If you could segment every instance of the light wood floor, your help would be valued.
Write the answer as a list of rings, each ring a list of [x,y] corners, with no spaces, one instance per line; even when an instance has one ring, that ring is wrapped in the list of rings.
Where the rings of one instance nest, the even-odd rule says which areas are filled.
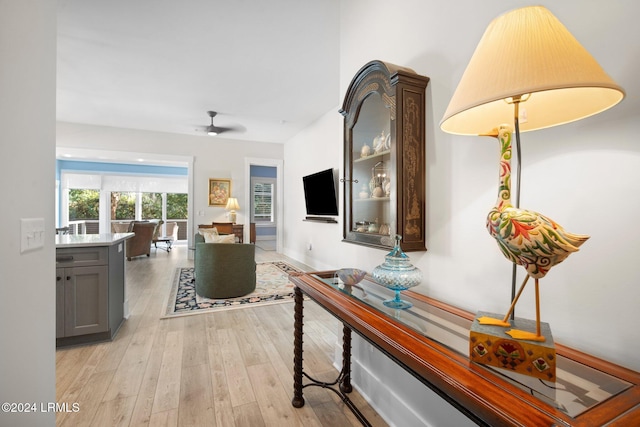
[[[112,342],[62,349],[56,351],[56,402],[79,403],[79,412],[57,413],[57,426],[245,426],[356,426],[360,424],[334,393],[317,387],[304,388],[306,404],[300,410],[291,406],[293,383],[293,303],[289,303],[168,319],[159,319],[175,268],[192,265],[185,246],[178,246],[169,253],[159,250],[149,258],[141,257],[126,263],[127,289],[131,314]],[[341,333],[341,323],[309,300],[305,305],[304,363],[306,372],[323,380],[333,380],[338,373],[332,365],[335,337]],[[351,398],[374,426],[387,425],[354,389]],[[256,249],[256,260],[260,262],[281,259],[297,264],[273,252]]]

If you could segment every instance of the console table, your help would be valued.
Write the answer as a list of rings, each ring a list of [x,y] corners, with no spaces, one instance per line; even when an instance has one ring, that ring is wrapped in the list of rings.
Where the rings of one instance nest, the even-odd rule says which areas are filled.
[[[552,383],[505,370],[476,364],[469,360],[469,330],[474,318],[474,314],[411,291],[404,291],[402,297],[415,305],[407,310],[398,310],[385,307],[381,302],[392,297],[392,292],[374,282],[369,275],[356,286],[345,286],[332,271],[310,273],[293,273],[290,277],[295,286],[294,359],[294,388],[293,407],[304,406],[303,389],[309,386],[318,386],[335,391],[364,425],[370,425],[347,396],[351,389],[350,377],[351,331],[357,333],[479,425],[540,426],[623,426],[640,425],[640,373],[607,362],[556,343],[557,359],[557,381]],[[303,293],[343,322],[343,368],[334,383],[317,382],[303,371]]]
[[[214,221],[211,225],[207,224],[199,224],[197,228],[211,228],[215,227],[220,234],[233,234],[239,239],[239,243],[243,243],[244,232],[243,229],[243,224],[239,224],[228,222],[223,223]]]

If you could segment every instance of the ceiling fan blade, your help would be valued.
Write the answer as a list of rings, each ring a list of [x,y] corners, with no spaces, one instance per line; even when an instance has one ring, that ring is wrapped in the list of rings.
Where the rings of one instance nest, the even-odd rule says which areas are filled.
[[[213,123],[213,118],[217,116],[217,112],[213,111],[208,111],[207,113],[209,116],[211,121],[210,125],[206,126],[202,126],[201,128],[206,134],[211,135],[218,135],[222,133],[233,131],[238,131],[243,132],[247,130],[242,126],[230,126],[226,127],[220,126],[215,126]]]
[[[206,128],[206,132],[208,133],[212,130],[215,134],[219,134],[227,132],[243,132],[247,129],[241,126],[231,126],[227,127],[217,126],[208,126]]]
[[[240,131],[244,129],[240,127],[216,127],[218,133],[222,133],[232,131]]]

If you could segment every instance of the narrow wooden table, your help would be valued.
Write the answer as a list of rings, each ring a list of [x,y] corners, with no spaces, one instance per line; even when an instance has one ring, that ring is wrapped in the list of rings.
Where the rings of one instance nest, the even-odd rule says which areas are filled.
[[[234,222],[233,227],[233,232],[239,240],[239,243],[243,243],[244,232],[243,229],[243,224],[235,224]]]
[[[295,286],[294,351],[294,388],[293,407],[304,406],[303,389],[311,385],[330,389],[339,395],[364,425],[370,425],[347,396],[351,389],[350,377],[351,331],[355,332],[372,344],[479,425],[502,426],[640,426],[640,373],[607,362],[556,343],[557,359],[557,382],[551,383],[504,370],[476,364],[469,360],[469,330],[474,318],[474,314],[410,291],[402,292],[403,298],[413,303],[413,307],[407,310],[398,310],[385,307],[381,302],[392,297],[392,292],[378,285],[368,276],[356,286],[347,286],[340,282],[333,271],[310,273],[294,273],[290,277]],[[336,381],[331,383],[319,382],[303,371],[303,293],[308,296],[340,320],[344,324],[343,349],[343,366]]]

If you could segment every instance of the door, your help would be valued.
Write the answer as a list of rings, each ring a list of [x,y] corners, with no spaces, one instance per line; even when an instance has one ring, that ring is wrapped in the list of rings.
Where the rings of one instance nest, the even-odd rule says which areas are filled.
[[[65,286],[64,290],[65,308],[64,318],[65,328],[65,337],[103,332],[108,331],[108,268],[104,266],[73,267],[64,269]]]

